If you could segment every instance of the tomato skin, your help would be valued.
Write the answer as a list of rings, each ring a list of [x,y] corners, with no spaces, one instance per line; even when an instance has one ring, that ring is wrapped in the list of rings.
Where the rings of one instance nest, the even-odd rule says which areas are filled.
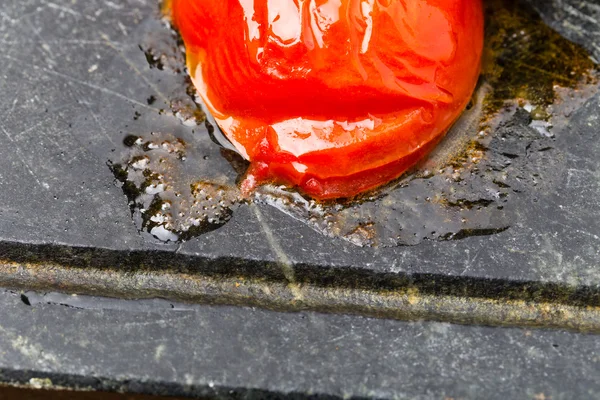
[[[201,96],[226,135],[243,156],[252,162],[245,189],[269,180],[289,184],[318,199],[350,197],[383,184],[399,176],[426,154],[441,138],[466,106],[478,79],[483,42],[483,20],[481,0],[172,0],[172,17],[185,42],[190,75]]]

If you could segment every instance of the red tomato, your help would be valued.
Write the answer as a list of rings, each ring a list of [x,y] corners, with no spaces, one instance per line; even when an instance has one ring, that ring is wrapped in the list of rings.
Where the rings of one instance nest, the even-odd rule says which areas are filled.
[[[481,0],[172,0],[172,17],[185,42],[190,75],[197,89],[227,137],[252,164],[242,188],[248,189],[267,180],[289,184],[318,199],[350,197],[395,179],[412,166],[434,146],[459,116],[468,102],[478,79],[483,43],[483,17]]]

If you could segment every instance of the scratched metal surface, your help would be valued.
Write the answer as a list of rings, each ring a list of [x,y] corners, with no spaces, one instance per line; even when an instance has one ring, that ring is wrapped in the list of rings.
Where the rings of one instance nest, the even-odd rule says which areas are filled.
[[[322,236],[303,224],[267,206],[246,207],[237,211],[230,223],[212,232],[182,244],[163,244],[141,234],[132,221],[127,201],[106,164],[113,153],[122,151],[122,137],[128,133],[162,131],[194,137],[192,146],[214,152],[205,135],[186,126],[170,114],[159,114],[162,98],[173,90],[173,83],[157,69],[149,68],[145,55],[139,48],[157,28],[157,6],[153,0],[131,0],[117,3],[108,1],[57,1],[8,1],[0,13],[0,39],[2,67],[0,78],[0,133],[3,145],[0,149],[0,239],[4,244],[15,243],[53,244],[121,250],[159,250],[172,251],[218,262],[221,258],[267,261],[285,261],[295,265],[307,265],[318,271],[321,267],[353,267],[373,273],[427,273],[470,278],[496,278],[509,281],[551,282],[572,287],[594,288],[600,281],[597,236],[600,232],[597,169],[598,98],[594,98],[573,115],[567,134],[556,138],[556,147],[561,149],[566,161],[554,171],[559,184],[539,197],[528,199],[517,211],[516,223],[501,234],[445,242],[425,241],[418,246],[387,249],[359,248],[343,241]],[[206,171],[225,162],[218,157],[212,157]],[[147,104],[150,95],[159,99],[152,105]],[[136,120],[137,112],[145,117]]]
[[[11,258],[24,265],[15,278],[23,278],[27,261],[39,254],[61,264],[71,265],[71,248],[115,250],[133,287],[141,282],[127,267],[130,251],[160,250],[167,254],[189,255],[187,273],[222,265],[221,271],[237,266],[235,260],[256,260],[257,275],[268,273],[269,261],[288,262],[296,274],[327,280],[326,271],[337,266],[353,279],[376,274],[379,283],[403,273],[413,276],[424,272],[446,278],[441,285],[475,281],[483,285],[476,294],[489,297],[490,289],[521,282],[541,282],[580,290],[583,301],[597,304],[599,280],[600,190],[599,169],[600,99],[596,96],[572,115],[567,135],[555,138],[565,163],[555,171],[557,186],[524,204],[513,227],[497,235],[387,249],[359,248],[345,241],[328,238],[268,206],[239,208],[227,225],[183,244],[164,245],[139,232],[122,191],[106,163],[121,149],[123,135],[161,130],[192,138],[195,148],[214,152],[204,134],[195,134],[172,115],[160,115],[161,95],[170,96],[174,82],[157,69],[151,69],[139,47],[157,27],[151,17],[157,8],[154,0],[22,0],[7,0],[0,11],[0,177],[0,272],[11,271]],[[2,292],[0,296],[0,380],[22,383],[76,386],[152,393],[253,398],[320,395],[401,398],[598,398],[598,372],[597,336],[558,331],[471,327],[434,322],[408,322],[312,313],[282,313],[235,307],[191,306],[155,300],[140,303],[27,292],[27,296]],[[585,32],[578,28],[583,21],[600,17],[597,3],[574,1],[534,2],[547,19],[567,35],[582,35],[579,40],[593,52],[598,44],[598,24],[587,24]],[[44,271],[56,291],[64,282],[54,281],[61,266],[52,265]],[[118,270],[103,281],[120,285]],[[146,283],[160,284],[160,278],[147,274]],[[225,166],[223,159],[210,157],[218,165]],[[158,99],[149,106],[150,95]]]
[[[434,322],[408,322],[316,313],[275,313],[258,309],[232,307],[188,306],[165,301],[141,302],[105,301],[56,295],[29,297],[31,306],[22,303],[18,294],[0,292],[0,380],[50,387],[61,385],[109,390],[223,399],[381,399],[595,399],[600,397],[598,336],[555,331],[470,327]]]
[[[597,1],[570,1],[554,0],[550,1],[538,0],[530,0],[529,2],[540,14],[547,23],[566,37],[571,40],[587,48],[590,53],[596,60],[600,60],[600,50],[598,26],[600,23],[600,3]]]

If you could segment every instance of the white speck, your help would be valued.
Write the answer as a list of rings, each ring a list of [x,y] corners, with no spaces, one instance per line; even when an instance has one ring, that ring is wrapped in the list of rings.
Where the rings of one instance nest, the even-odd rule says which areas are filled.
[[[39,378],[31,378],[29,381],[29,385],[35,389],[41,389],[46,387],[50,387],[52,386],[52,382],[50,379],[46,378],[47,379]]]
[[[196,119],[194,117],[190,118],[186,118],[181,112],[177,112],[175,115],[181,122],[184,126],[191,127],[197,125]]]
[[[530,124],[529,126],[533,128],[544,137],[554,137],[554,134],[549,130],[552,128],[552,124],[549,122],[541,120],[533,120]]]
[[[162,184],[154,185],[149,185],[145,190],[146,194],[148,194],[152,195],[164,192],[165,188],[164,184],[160,183]]]
[[[190,374],[184,374],[184,378],[187,385],[189,386],[193,384],[194,382],[194,377]]]
[[[160,344],[156,349],[155,354],[155,360],[159,363],[166,349],[166,347],[164,344]]]
[[[157,215],[153,215],[150,219],[152,221],[160,224],[161,223],[165,222],[165,216],[162,214],[155,214]]]
[[[88,73],[92,73],[98,69],[98,68],[97,64],[92,65],[88,70]]]
[[[123,34],[123,35],[127,36],[128,34],[128,32],[125,26],[119,21],[118,20],[117,25]]]
[[[149,160],[149,158],[145,157],[138,160],[131,164],[131,166],[133,169],[140,170],[144,169],[148,166]]]
[[[106,3],[105,4],[111,8],[118,10],[124,9],[122,8],[125,6],[118,4],[117,4],[111,1],[106,1]]]
[[[176,242],[179,238],[178,235],[174,234],[174,233],[167,230],[162,226],[158,226],[153,228],[150,232],[151,234],[160,240],[165,242],[170,241]]]

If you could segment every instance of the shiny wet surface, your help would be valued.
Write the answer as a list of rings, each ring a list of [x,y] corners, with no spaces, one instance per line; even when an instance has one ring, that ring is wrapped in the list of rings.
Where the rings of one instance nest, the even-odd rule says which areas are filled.
[[[252,164],[241,187],[246,194],[265,181],[293,185],[310,196],[320,200],[352,197],[397,178],[427,152],[458,117],[469,100],[479,75],[483,38],[483,18],[481,2],[468,0],[438,3],[414,1],[407,6],[399,2],[372,2],[351,0],[319,2],[230,2],[225,6],[219,1],[198,3],[186,0],[174,0],[170,14],[187,47],[186,54],[190,76],[207,107],[238,150]]]
[[[407,175],[381,189],[351,201],[319,202],[283,186],[266,185],[258,189],[251,199],[244,199],[236,186],[248,166],[241,158],[214,145],[203,129],[204,124],[198,98],[186,77],[177,37],[164,26],[148,34],[141,46],[148,59],[161,60],[161,79],[171,82],[170,96],[163,99],[166,108],[159,110],[160,118],[177,117],[192,129],[192,133],[148,132],[137,130],[128,138],[136,138],[115,157],[111,155],[113,169],[128,197],[138,228],[163,241],[182,241],[218,228],[228,221],[235,209],[253,201],[274,207],[327,236],[340,238],[359,246],[380,246],[415,245],[424,240],[449,240],[501,232],[511,227],[520,209],[530,202],[536,202],[557,184],[555,171],[564,167],[564,155],[556,143],[556,136],[569,134],[563,131],[572,112],[565,109],[571,104],[580,104],[594,94],[593,64],[584,51],[546,27],[532,11],[513,2],[489,2],[488,7],[487,57],[483,80],[472,100],[472,104],[434,152]],[[133,116],[135,123],[152,125],[157,117],[151,112]],[[181,152],[164,150],[172,142],[180,143]]]

